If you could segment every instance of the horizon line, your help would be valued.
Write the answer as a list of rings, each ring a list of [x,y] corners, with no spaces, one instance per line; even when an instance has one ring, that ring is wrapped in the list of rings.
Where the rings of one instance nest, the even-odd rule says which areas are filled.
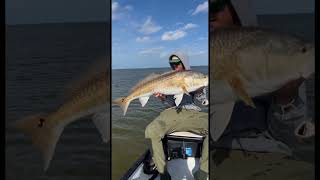
[[[167,66],[165,67],[141,67],[127,68],[113,68],[110,70],[121,70],[136,69],[156,69],[167,68],[171,68]],[[194,66],[190,66],[193,67],[205,67],[209,65],[196,65]]]

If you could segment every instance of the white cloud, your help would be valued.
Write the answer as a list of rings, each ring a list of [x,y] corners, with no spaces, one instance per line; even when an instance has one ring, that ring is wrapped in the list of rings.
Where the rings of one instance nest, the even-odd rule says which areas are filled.
[[[182,27],[177,29],[178,30],[164,32],[162,36],[161,35],[161,40],[166,41],[175,40],[185,37],[187,34],[186,30],[187,30],[198,27],[198,25],[191,23],[190,23],[186,24],[186,25]]]
[[[117,2],[112,2],[112,12],[116,11],[119,7],[119,3]]]
[[[180,29],[173,31],[168,31],[163,34],[161,38],[161,39],[165,41],[170,40],[176,40],[184,37],[184,35],[185,37],[187,33],[184,31]]]
[[[112,20],[117,20],[121,18],[122,17],[127,14],[127,12],[132,10],[133,8],[133,7],[129,5],[123,6],[125,7],[121,6],[118,2],[112,2]]]
[[[162,29],[162,27],[157,25],[152,21],[152,17],[150,15],[141,27],[139,31],[140,32],[146,34],[151,34],[157,32]]]
[[[189,23],[187,24],[182,28],[184,29],[186,29],[184,30],[195,28],[199,26],[197,24]]]
[[[204,12],[202,13],[208,12],[208,2],[206,1],[203,3],[198,5],[195,10],[192,14],[193,15],[195,15],[199,13]]]
[[[119,3],[117,2],[113,2],[112,5],[112,20],[117,19],[118,18],[117,13],[117,12],[119,8]]]
[[[157,47],[153,48],[150,48],[144,49],[139,52],[139,54],[144,55],[157,54],[161,54],[163,51],[164,47]]]
[[[151,41],[151,38],[148,36],[144,36],[142,37],[138,37],[136,38],[136,42],[142,42],[140,43],[149,42]]]

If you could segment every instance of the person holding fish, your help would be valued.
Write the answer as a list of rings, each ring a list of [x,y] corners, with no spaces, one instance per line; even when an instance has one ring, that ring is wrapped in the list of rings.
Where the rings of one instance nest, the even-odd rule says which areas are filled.
[[[208,175],[208,113],[202,112],[200,107],[195,104],[195,101],[199,101],[203,105],[207,105],[208,101],[206,95],[206,88],[201,88],[193,92],[190,92],[189,95],[184,94],[180,104],[177,108],[175,102],[175,97],[172,95],[165,95],[160,93],[156,93],[155,96],[159,98],[167,107],[168,109],[160,113],[160,115],[149,124],[146,129],[145,134],[146,138],[150,138],[151,139],[153,154],[153,160],[156,167],[162,179],[169,179],[170,177],[169,173],[165,170],[165,157],[161,139],[167,134],[178,131],[187,131],[202,135],[206,137],[204,140],[201,160],[200,161],[200,168],[194,175],[196,179],[207,179]],[[181,51],[177,51],[169,56],[169,63],[172,70],[177,71],[181,71],[190,70],[190,67],[187,55]]]
[[[256,170],[269,168],[268,176],[264,176],[261,178],[271,178],[287,179],[291,174],[300,172],[302,180],[312,176],[312,167],[307,163],[286,159],[284,157],[293,155],[294,148],[298,148],[299,144],[304,146],[314,135],[313,124],[305,116],[306,105],[299,94],[299,88],[306,78],[300,77],[286,83],[276,90],[269,94],[253,98],[251,102],[254,104],[254,108],[248,103],[238,102],[232,107],[228,126],[223,128],[215,127],[210,127],[210,133],[213,140],[210,145],[212,151],[213,161],[211,168],[213,177],[223,179],[235,176],[239,179],[246,179],[254,174],[250,165],[249,169],[242,165],[248,162],[253,163]],[[257,20],[252,10],[252,4],[250,0],[210,0],[210,33],[223,29],[244,26],[257,26]],[[281,172],[275,172],[280,166],[276,168],[269,167],[265,167],[265,158],[280,162],[287,167],[280,167],[286,170]],[[302,126],[305,131],[300,136],[297,132]],[[215,115],[211,121],[210,125],[215,125]],[[239,149],[245,151],[244,155],[238,151]],[[230,170],[239,173],[231,175]],[[301,49],[304,54],[306,49]],[[215,62],[211,65],[215,66]],[[216,130],[218,133],[212,132]]]
[[[134,100],[138,98],[143,108],[145,106],[151,96],[154,95],[162,100],[168,107],[146,127],[145,133],[145,137],[151,139],[153,158],[153,162],[162,179],[170,179],[171,177],[166,168],[166,161],[163,146],[161,141],[164,136],[171,133],[185,131],[201,135],[205,138],[202,147],[202,154],[200,160],[200,169],[193,175],[197,179],[208,179],[208,112],[202,112],[200,107],[194,102],[200,101],[200,104],[204,105],[208,105],[208,101],[206,97],[205,89],[208,85],[209,81],[208,77],[209,76],[199,72],[191,71],[187,55],[181,51],[177,51],[170,55],[169,60],[172,71],[166,72],[162,74],[157,74],[153,73],[146,77],[134,86],[126,97],[119,97],[112,102],[121,107],[125,116],[130,103]],[[149,168],[144,166],[145,169],[151,169]]]

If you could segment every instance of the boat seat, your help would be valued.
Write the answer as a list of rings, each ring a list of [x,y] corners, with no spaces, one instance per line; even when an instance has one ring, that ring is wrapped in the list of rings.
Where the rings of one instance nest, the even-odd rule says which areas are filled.
[[[168,160],[180,158],[185,159],[189,157],[193,157],[198,158],[201,156],[203,140],[205,139],[205,137],[198,134],[193,133],[189,132],[176,132],[165,135],[162,141],[163,146],[166,158]]]
[[[189,132],[184,131],[180,131],[178,132],[174,132],[170,134],[167,135],[172,136],[188,137],[201,138],[204,138],[204,136],[197,134]]]

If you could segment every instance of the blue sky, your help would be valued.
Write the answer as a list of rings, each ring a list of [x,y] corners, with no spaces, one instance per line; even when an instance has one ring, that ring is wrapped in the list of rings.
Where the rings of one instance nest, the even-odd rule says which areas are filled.
[[[169,67],[168,60],[169,53],[178,50],[182,50],[188,53],[191,65],[193,66],[204,65],[208,65],[208,8],[207,0],[118,0],[112,1],[112,69],[127,68]]]

